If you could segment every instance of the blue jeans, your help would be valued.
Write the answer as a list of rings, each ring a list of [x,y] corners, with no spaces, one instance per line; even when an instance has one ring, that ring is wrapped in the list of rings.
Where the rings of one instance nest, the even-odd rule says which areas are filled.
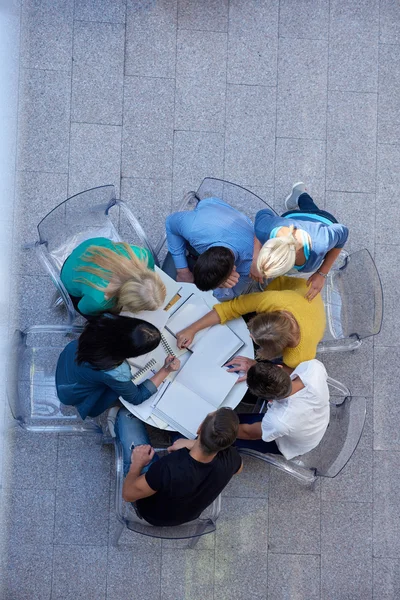
[[[275,441],[266,442],[261,439],[253,440],[249,440],[237,439],[234,444],[237,448],[246,448],[254,450],[262,453],[277,454],[282,454],[279,449]],[[241,413],[243,414],[238,414],[239,420],[241,424],[251,424],[261,422],[265,414],[257,413],[259,414],[249,413]]]
[[[301,212],[319,215],[325,217],[333,223],[337,223],[336,218],[330,213],[324,210],[319,209],[311,197],[308,193],[304,193],[299,196],[298,200],[298,204],[299,210],[290,210],[286,212],[281,215],[282,217],[287,216],[293,216],[293,218],[296,218],[296,212],[302,211]]]
[[[131,456],[133,447],[144,445],[151,445],[145,424],[131,413],[125,408],[120,408],[116,418],[115,429],[116,437],[121,443],[123,451],[124,477],[126,477],[131,464]],[[142,469],[141,474],[146,473],[152,464],[160,458],[156,453],[149,464]],[[178,432],[170,432],[171,444],[180,438],[184,437]]]
[[[133,447],[144,445],[151,444],[146,428],[145,424],[131,413],[125,408],[121,408],[117,415],[115,426],[116,439],[121,442],[123,451],[124,478],[127,474],[131,464],[131,456]],[[149,464],[142,469],[141,474],[143,474],[148,471],[152,463],[159,459],[158,455],[156,453]]]

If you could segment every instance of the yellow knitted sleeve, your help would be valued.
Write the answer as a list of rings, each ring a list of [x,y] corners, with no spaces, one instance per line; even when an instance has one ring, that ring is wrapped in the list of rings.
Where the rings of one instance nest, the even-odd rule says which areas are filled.
[[[218,314],[221,322],[223,324],[230,320],[237,318],[245,314],[258,311],[259,306],[263,303],[265,292],[252,293],[254,294],[243,295],[230,301],[229,301],[214,305],[213,308]]]

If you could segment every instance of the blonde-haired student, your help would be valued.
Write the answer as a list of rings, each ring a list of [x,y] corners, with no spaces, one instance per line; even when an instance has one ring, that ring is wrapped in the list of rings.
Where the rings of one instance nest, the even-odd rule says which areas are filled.
[[[114,242],[106,238],[92,238],[80,244],[65,261],[61,273],[61,279],[70,295],[76,309],[85,316],[95,316],[105,312],[119,313],[123,308],[127,311],[135,313],[145,310],[156,310],[163,304],[166,294],[165,286],[160,278],[154,271],[154,261],[150,252],[146,249],[130,245],[124,242]]]
[[[307,300],[312,300],[323,288],[327,275],[347,240],[348,234],[348,228],[338,223],[334,216],[326,211],[319,209],[307,192],[304,183],[298,183],[293,186],[291,194],[287,197],[285,203],[288,210],[281,217],[277,216],[269,209],[263,209],[257,213],[255,223],[255,235],[253,261],[250,273],[256,279],[265,278],[269,279],[283,275],[294,269],[301,273],[313,273],[307,281],[309,288],[306,295]]]
[[[259,358],[271,359],[283,356],[283,361],[288,367],[295,368],[301,363],[315,358],[318,343],[322,340],[325,329],[326,320],[324,306],[320,293],[313,302],[309,302],[306,298],[308,287],[305,279],[281,276],[275,279],[268,285],[265,291],[241,296],[233,300],[215,305],[212,310],[199,320],[177,334],[178,347],[189,347],[198,331],[219,323],[224,324],[228,321],[256,311],[257,315],[248,323],[249,330],[254,342],[260,346]]]

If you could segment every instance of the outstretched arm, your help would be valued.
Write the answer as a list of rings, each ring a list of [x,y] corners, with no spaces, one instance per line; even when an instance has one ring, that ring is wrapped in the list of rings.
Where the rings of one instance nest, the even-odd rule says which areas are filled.
[[[206,328],[220,323],[220,319],[217,312],[214,309],[188,327],[184,329],[177,333],[177,342],[178,348],[188,347],[192,344],[194,336],[201,330]]]

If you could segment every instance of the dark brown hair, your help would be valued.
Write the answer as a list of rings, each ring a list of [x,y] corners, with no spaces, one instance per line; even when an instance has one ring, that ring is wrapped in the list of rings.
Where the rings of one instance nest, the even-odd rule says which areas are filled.
[[[194,282],[198,289],[204,291],[208,291],[217,288],[228,278],[232,271],[235,263],[234,255],[228,248],[220,246],[214,246],[207,250],[198,257],[193,270]]]
[[[231,408],[223,407],[208,415],[204,420],[200,429],[199,440],[203,451],[207,454],[212,454],[225,449],[232,445],[237,436],[239,424],[239,420],[237,415]]]
[[[272,363],[268,362],[258,362],[250,368],[247,373],[247,384],[250,392],[257,397],[268,399],[278,398],[279,399],[287,397],[290,393],[292,385],[289,374],[283,369]]]
[[[104,314],[87,322],[84,330],[79,338],[76,359],[77,364],[89,363],[94,370],[110,370],[120,365],[125,359],[140,356],[152,351],[160,344],[161,336],[159,331],[154,325],[140,319],[108,314]]]

